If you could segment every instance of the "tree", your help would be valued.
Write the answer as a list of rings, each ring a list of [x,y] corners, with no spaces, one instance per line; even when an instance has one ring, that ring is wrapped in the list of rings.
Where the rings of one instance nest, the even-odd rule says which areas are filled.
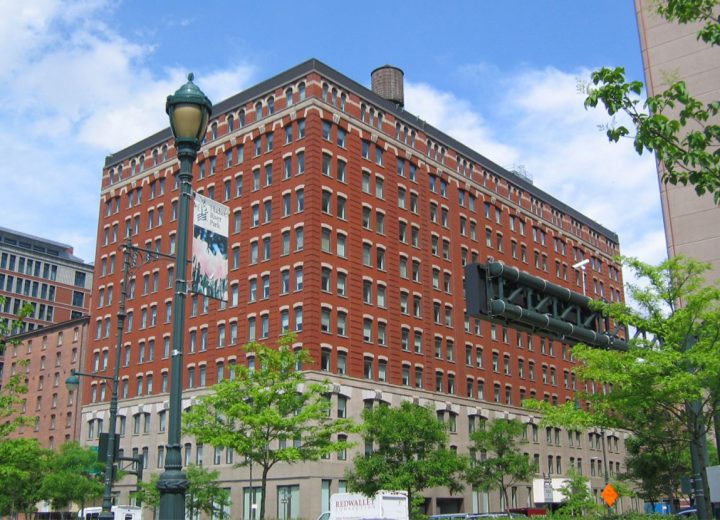
[[[640,154],[646,150],[655,154],[657,161],[663,166],[662,177],[664,182],[674,184],[693,185],[698,195],[712,194],[716,203],[720,203],[720,126],[717,119],[720,109],[720,100],[704,103],[689,95],[684,81],[676,81],[665,91],[650,97],[642,104],[639,98],[644,85],[639,81],[627,81],[623,67],[603,68],[592,73],[591,84],[587,89],[585,107],[595,107],[601,103],[611,117],[621,112],[629,117],[634,128],[633,138],[635,150]],[[719,0],[663,0],[657,2],[658,13],[669,22],[686,23],[700,22],[702,26],[697,38],[710,46],[720,46]],[[612,142],[631,135],[632,130],[622,125],[607,128],[607,136]]]
[[[39,442],[35,439],[18,438],[0,441],[0,516],[5,515],[16,518],[19,512],[24,512],[27,519],[30,512],[34,510],[36,503],[43,498],[41,491],[42,483],[47,469],[50,452],[40,446]]]
[[[224,520],[229,518],[225,510],[230,503],[229,490],[219,487],[217,480],[219,473],[218,471],[212,471],[197,465],[190,465],[186,468],[186,472],[189,483],[186,495],[186,510],[189,514],[189,518],[194,518],[197,513],[202,512],[217,520]]]
[[[471,453],[477,454],[467,470],[467,481],[474,487],[487,491],[494,489],[500,492],[505,507],[509,504],[507,488],[515,483],[528,481],[537,470],[534,464],[529,461],[527,456],[518,449],[518,445],[522,443],[522,435],[526,425],[517,420],[509,420],[499,419],[493,421],[486,427],[474,432],[471,436],[472,445]],[[490,452],[495,456],[486,456]],[[480,459],[475,458],[481,453]]]
[[[0,443],[4,439],[11,433],[21,426],[31,426],[36,424],[37,418],[24,415],[22,410],[26,400],[23,396],[28,390],[25,371],[23,369],[29,364],[29,360],[22,360],[16,364],[20,371],[10,376],[0,390]]]
[[[0,390],[0,441],[19,427],[27,425],[34,425],[37,418],[26,416],[21,412],[25,399],[21,396],[27,392],[26,374],[19,372],[10,376]],[[24,318],[32,313],[33,307],[29,304],[24,304],[17,317],[9,322],[0,319],[0,357],[9,345],[15,345],[19,343],[17,339],[12,337],[12,334],[20,330]],[[29,362],[25,360],[17,364],[18,368],[25,368]],[[0,296],[0,308],[5,304],[5,297]]]
[[[186,491],[186,509],[188,518],[194,518],[197,513],[201,512],[205,513],[215,520],[224,520],[229,518],[224,509],[230,505],[229,491],[219,486],[217,482],[219,472],[209,470],[199,465],[190,465],[185,469],[188,481],[188,487]],[[144,508],[151,509],[153,518],[160,503],[160,495],[157,485],[159,478],[159,474],[152,474],[148,482],[139,482],[138,491],[132,494]]]
[[[570,469],[567,474],[568,478],[566,483],[559,489],[565,498],[557,513],[562,516],[572,516],[587,517],[598,512],[603,508],[597,504],[589,486],[589,480],[578,473],[574,469]]]
[[[99,462],[95,451],[82,447],[76,442],[68,442],[61,446],[59,452],[50,457],[48,461],[48,471],[43,480],[41,492],[42,497],[50,502],[53,509],[58,510],[66,509],[70,503],[84,504],[86,501],[102,497],[104,486],[101,477],[105,465]]]
[[[279,462],[293,463],[318,459],[333,452],[346,449],[351,445],[345,440],[338,440],[336,434],[356,431],[353,422],[347,419],[332,419],[330,415],[330,403],[326,396],[329,391],[329,384],[308,381],[298,367],[310,360],[307,351],[292,349],[293,335],[286,335],[281,338],[277,349],[252,342],[243,348],[254,357],[254,367],[239,366],[235,379],[221,381],[212,388],[210,394],[201,398],[199,403],[183,416],[185,433],[196,436],[198,442],[218,447],[232,448],[241,459],[237,466],[256,465],[261,468],[261,487],[262,497],[259,519],[264,520],[267,479],[270,471]]]
[[[637,418],[637,423],[632,436],[625,440],[627,455],[625,462],[626,472],[621,476],[622,480],[632,482],[637,495],[647,502],[654,503],[666,498],[673,504],[680,491],[680,477],[690,474],[689,437],[686,420],[671,416],[658,409],[655,413],[645,416],[644,420]]]
[[[575,371],[581,380],[602,382],[610,392],[579,392],[578,399],[588,404],[584,408],[577,408],[571,403],[558,407],[535,403],[532,407],[543,411],[545,421],[569,427],[599,425],[622,428],[634,433],[638,439],[655,442],[648,423],[667,422],[668,441],[683,445],[694,444],[697,453],[701,453],[714,417],[720,410],[720,289],[715,285],[707,285],[703,276],[709,265],[675,256],[654,267],[633,258],[623,260],[640,282],[627,286],[634,308],[622,302],[607,303],[594,301],[593,307],[620,323],[625,323],[646,333],[629,341],[629,349],[625,352],[597,349],[580,344],[573,346],[573,356],[579,363]],[[704,474],[709,460],[704,456],[696,460],[694,472]],[[674,457],[670,451],[666,457]]]
[[[142,481],[138,482],[138,490],[132,494],[138,503],[142,504],[142,507],[152,510],[152,518],[155,518],[155,513],[160,503],[160,493],[157,486],[159,479],[159,474],[155,473],[150,476],[150,480],[147,482]]]
[[[467,465],[466,460],[448,447],[448,432],[443,422],[439,421],[431,409],[405,401],[397,408],[381,405],[363,412],[362,436],[367,447],[372,446],[372,451],[354,457],[354,468],[346,473],[350,489],[372,496],[379,490],[402,490],[407,492],[413,518],[419,517],[419,506],[422,502],[421,492],[427,488],[445,486],[453,493],[462,490],[461,477]]]
[[[22,330],[22,323],[26,317],[32,315],[34,308],[31,304],[25,302],[20,309],[18,316],[8,322],[4,321],[5,320],[0,321],[0,354],[3,354],[8,345],[17,344],[17,340],[12,336]],[[0,307],[4,306],[6,302],[6,298],[0,295]]]

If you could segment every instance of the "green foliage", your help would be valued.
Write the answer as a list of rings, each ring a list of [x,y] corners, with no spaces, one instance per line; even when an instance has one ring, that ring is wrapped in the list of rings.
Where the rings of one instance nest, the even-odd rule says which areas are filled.
[[[16,374],[10,376],[0,390],[0,443],[4,439],[11,433],[21,426],[34,426],[38,418],[23,415],[21,411],[26,400],[23,396],[28,390],[26,373],[24,369],[29,365],[29,360],[21,360],[16,365],[19,370]]]
[[[666,20],[683,24],[687,23],[700,22],[704,24],[702,28],[698,33],[698,38],[707,44],[712,45],[720,45],[720,31],[719,16],[717,12],[718,0],[667,0],[658,4],[658,12]]]
[[[151,474],[149,482],[140,481],[138,484],[138,489],[136,492],[132,493],[138,503],[142,504],[142,507],[152,510],[153,512],[160,506],[160,495],[158,487],[157,487],[159,479],[159,474]]]
[[[626,80],[624,67],[595,70],[591,76],[591,85],[586,88],[585,107],[595,107],[602,104],[609,115],[624,114],[630,118],[634,131],[633,139],[635,150],[640,154],[646,150],[654,154],[663,167],[662,177],[664,182],[673,184],[692,185],[698,195],[712,194],[716,203],[720,202],[720,126],[716,121],[720,110],[720,101],[701,102],[690,95],[683,80],[676,82],[663,92],[649,98],[642,104],[640,98],[643,88],[642,82]],[[657,3],[658,13],[668,21],[680,23],[701,22],[702,26],[698,34],[699,39],[711,46],[720,45],[720,19],[717,13],[720,2],[716,0],[664,0]],[[612,142],[631,135],[631,129],[622,125],[607,128],[607,136]]]
[[[64,510],[72,503],[82,504],[90,500],[102,497],[104,488],[101,475],[104,469],[104,464],[99,462],[95,451],[82,447],[76,442],[69,442],[62,445],[59,451],[49,458],[48,465],[48,471],[42,483],[41,493],[43,498],[49,501],[54,510]]]
[[[223,520],[229,518],[223,509],[230,504],[229,491],[219,486],[217,482],[219,472],[209,470],[201,466],[189,465],[186,469],[186,475],[188,482],[185,505],[188,517],[193,518],[199,513],[204,513],[215,520]],[[138,491],[132,493],[136,500],[145,508],[154,512],[160,506],[160,494],[157,486],[159,479],[159,474],[152,474],[148,482],[140,482]]]
[[[581,516],[582,518],[588,520],[667,520],[673,517],[668,517],[668,515],[654,514],[647,514],[643,512],[627,512],[620,514],[609,513],[606,511],[602,511],[602,506],[600,509],[592,512],[587,512]],[[550,520],[557,518],[565,519],[569,516],[563,512],[558,512],[554,513],[548,513],[545,519]]]
[[[224,509],[230,504],[229,490],[220,487],[217,482],[219,472],[209,470],[201,466],[195,465],[189,465],[186,469],[186,473],[189,484],[186,496],[186,510],[189,514],[189,518],[194,518],[196,514],[202,512],[214,519],[221,520],[225,520],[229,518]]]
[[[17,366],[20,370],[15,374],[10,376],[0,390],[0,442],[20,426],[34,425],[37,418],[24,416],[21,411],[25,399],[21,396],[28,391],[24,368],[28,366],[29,361],[25,360],[18,363]],[[19,315],[8,324],[0,319],[0,356],[8,346],[20,343],[10,335],[19,330],[25,317],[31,314],[34,308],[26,303],[21,309]],[[0,308],[5,304],[5,297],[0,296]]]
[[[18,343],[17,339],[12,337],[15,334],[22,330],[22,323],[26,317],[32,315],[34,308],[31,304],[25,303],[21,308],[19,313],[9,324],[3,321],[0,321],[0,355],[2,355],[8,346]],[[6,299],[4,296],[0,296],[0,307],[5,306]]]
[[[491,422],[486,428],[478,430],[470,436],[473,443],[471,450],[476,454],[481,454],[480,459],[472,460],[466,475],[467,482],[474,487],[487,491],[494,489],[500,492],[506,505],[509,504],[507,491],[508,487],[517,482],[528,481],[537,470],[518,446],[527,442],[522,440],[522,435],[527,426],[517,420],[504,420],[500,419]],[[490,451],[494,456],[486,455]]]
[[[593,425],[622,428],[634,433],[635,441],[628,446],[635,451],[634,466],[630,466],[630,476],[640,480],[641,488],[648,498],[661,493],[671,496],[677,491],[679,472],[686,470],[686,459],[679,456],[690,441],[696,443],[705,437],[711,426],[714,414],[720,411],[720,289],[715,285],[707,285],[703,276],[708,266],[689,259],[675,257],[654,266],[632,259],[624,259],[625,264],[633,270],[640,283],[628,285],[628,292],[635,305],[631,307],[622,303],[595,302],[593,306],[616,321],[629,324],[646,332],[648,336],[631,339],[627,352],[608,351],[579,344],[573,347],[573,355],[579,364],[576,370],[580,380],[603,382],[612,391],[592,393],[578,392],[578,400],[587,404],[583,409],[567,405],[554,410],[546,404],[533,403],[531,408],[545,412],[544,421],[564,426]],[[688,422],[687,409],[694,402],[699,402],[698,421]],[[666,486],[656,482],[663,474]]]
[[[671,504],[679,492],[681,476],[690,474],[688,439],[686,424],[665,416],[660,420],[656,417],[646,423],[646,427],[637,429],[632,437],[626,439],[627,457],[625,463],[627,469],[623,479],[633,482],[637,495],[647,502],[657,502],[664,498],[670,498]]]
[[[292,463],[319,459],[324,456],[351,447],[349,442],[336,440],[336,433],[352,433],[356,428],[352,421],[345,419],[331,419],[329,400],[325,397],[329,390],[329,384],[308,381],[296,367],[309,360],[308,352],[292,349],[293,335],[286,335],[281,338],[277,350],[255,342],[248,344],[243,348],[254,356],[256,369],[239,365],[235,379],[222,381],[213,387],[210,394],[201,398],[199,403],[183,416],[185,433],[196,436],[197,442],[233,449],[239,457],[241,466],[255,464],[261,468],[262,499],[259,519],[264,519],[267,477],[270,470],[279,462]]]
[[[42,498],[41,489],[44,477],[48,467],[51,452],[41,447],[37,439],[26,439],[22,438],[0,441],[0,515],[6,515],[13,516],[20,512],[26,512],[34,511],[35,505]]]
[[[565,498],[561,506],[558,510],[556,514],[561,517],[576,516],[584,518],[602,510],[602,506],[597,504],[590,489],[589,483],[589,479],[577,473],[574,469],[570,469],[567,474],[567,481],[561,488],[561,492]]]
[[[373,445],[372,454],[359,454],[354,460],[354,468],[346,473],[350,489],[371,496],[380,490],[402,490],[407,492],[413,518],[419,517],[419,504],[423,504],[420,494],[424,489],[439,486],[447,487],[453,493],[463,490],[460,478],[467,466],[467,460],[448,448],[448,434],[445,426],[430,409],[405,401],[397,408],[381,405],[363,412],[362,434],[366,445]]]

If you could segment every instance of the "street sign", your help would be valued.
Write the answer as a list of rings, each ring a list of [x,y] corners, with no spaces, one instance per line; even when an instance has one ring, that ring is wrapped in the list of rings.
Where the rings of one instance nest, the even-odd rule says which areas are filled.
[[[603,490],[601,494],[602,497],[608,507],[612,507],[615,503],[619,497],[619,495],[612,485],[612,484],[608,483]]]
[[[543,485],[544,497],[544,503],[553,503],[553,494],[552,479],[545,476]]]

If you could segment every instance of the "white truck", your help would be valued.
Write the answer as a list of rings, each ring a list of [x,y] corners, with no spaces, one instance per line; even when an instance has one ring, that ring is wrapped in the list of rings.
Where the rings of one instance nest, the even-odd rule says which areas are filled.
[[[409,520],[408,498],[404,491],[380,491],[371,498],[359,493],[341,493],[333,494],[330,499],[330,511],[322,514],[317,520]]]
[[[123,505],[113,505],[111,509],[113,514],[114,520],[142,520],[142,508],[137,506]],[[101,507],[88,507],[78,512],[77,520],[94,520],[98,519],[102,509]]]

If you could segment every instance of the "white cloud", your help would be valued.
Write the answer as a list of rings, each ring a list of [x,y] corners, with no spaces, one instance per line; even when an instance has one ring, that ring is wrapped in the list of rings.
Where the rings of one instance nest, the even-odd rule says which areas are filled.
[[[607,122],[607,117],[599,110],[584,110],[582,96],[578,91],[578,82],[590,74],[587,70],[567,72],[549,68],[542,70],[529,70],[497,77],[498,88],[506,88],[498,107],[476,107],[448,92],[442,92],[425,85],[406,84],[406,102],[408,109],[495,162],[507,167],[522,163],[534,179],[535,185],[619,235],[622,252],[654,264],[663,259],[666,251],[660,208],[660,201],[654,161],[650,156],[637,156],[630,143],[610,143],[598,126]],[[463,73],[472,72],[472,67],[464,67]]]
[[[187,71],[177,67],[160,70],[150,68],[147,57],[155,51],[153,42],[131,40],[115,32],[105,20],[114,5],[102,0],[88,0],[70,3],[57,0],[34,0],[22,3],[0,0],[0,120],[0,146],[6,157],[0,166],[3,190],[11,195],[0,208],[0,221],[5,226],[71,243],[79,256],[92,261],[96,233],[101,169],[105,156],[167,126],[164,99],[184,82]],[[600,111],[585,111],[575,87],[586,71],[531,70],[505,75],[492,64],[464,67],[458,74],[477,77],[492,69],[493,83],[485,82],[485,89],[494,88],[491,107],[477,106],[455,94],[424,84],[406,82],[405,91],[407,109],[505,168],[522,163],[533,176],[537,186],[620,234],[622,250],[656,262],[664,252],[657,185],[652,157],[638,158],[629,145],[610,144],[596,126],[606,121]],[[198,84],[216,103],[250,85],[256,70],[251,64],[239,62],[217,70],[197,71]]]
[[[101,0],[90,0],[70,3],[50,0],[36,0],[22,4],[0,0],[0,47],[4,48],[0,61],[0,142],[5,158],[1,167],[3,192],[18,195],[6,198],[0,209],[0,222],[6,227],[67,242],[75,247],[75,254],[88,261],[94,260],[101,171],[107,154],[121,149],[167,126],[164,104],[166,97],[186,81],[186,71],[178,69],[152,70],[146,63],[147,56],[154,51],[152,44],[133,42],[114,32],[104,21],[112,6]],[[239,62],[221,70],[203,72],[196,81],[215,103],[248,86],[255,69]]]
[[[520,155],[517,149],[502,143],[492,136],[492,130],[487,124],[482,116],[465,100],[457,98],[454,94],[447,92],[442,92],[426,84],[416,84],[407,81],[404,86],[405,102],[407,110],[454,138],[473,149],[479,151],[492,160],[501,164],[511,164],[517,161]]]

